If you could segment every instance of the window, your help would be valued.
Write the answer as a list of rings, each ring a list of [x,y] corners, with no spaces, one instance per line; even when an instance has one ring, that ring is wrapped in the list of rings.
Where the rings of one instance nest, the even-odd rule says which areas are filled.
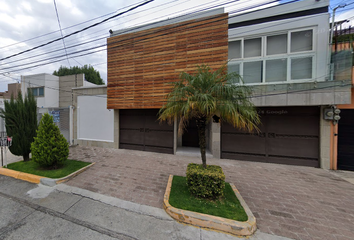
[[[315,65],[314,38],[313,33],[313,29],[305,29],[301,30],[293,30],[255,38],[237,39],[239,40],[229,42],[229,56],[228,71],[237,73],[241,75],[245,84],[270,83],[293,81],[309,80],[314,78],[313,69]]]
[[[293,32],[291,34],[291,52],[293,53],[295,52],[308,51],[312,50],[313,44],[312,30],[305,30],[307,31],[303,31]]]
[[[231,62],[228,66],[228,70],[229,72],[233,72],[239,74],[240,74],[240,64],[234,63]]]
[[[243,79],[244,83],[261,83],[262,81],[262,74],[263,62],[261,61],[257,61],[253,62],[245,62],[244,65]]]
[[[241,42],[240,40],[238,41],[234,41],[229,43],[228,52],[229,50],[228,55],[230,59],[234,59],[241,58]]]
[[[261,56],[261,38],[256,38],[254,39],[250,39],[244,40],[244,57],[247,58],[252,57],[256,57]]]
[[[303,58],[295,58],[291,59],[291,78],[292,80],[307,79],[311,79],[312,77],[312,57],[305,57]]]
[[[285,58],[281,59],[266,60],[266,74],[265,81],[268,82],[280,82],[285,80],[286,78],[287,80],[287,59]]]
[[[35,96],[39,97],[44,96],[44,87],[39,87],[37,88],[28,88],[28,91],[32,91],[33,96]]]
[[[267,37],[267,55],[284,54],[288,53],[287,52],[287,34],[283,34],[279,35],[271,36]]]

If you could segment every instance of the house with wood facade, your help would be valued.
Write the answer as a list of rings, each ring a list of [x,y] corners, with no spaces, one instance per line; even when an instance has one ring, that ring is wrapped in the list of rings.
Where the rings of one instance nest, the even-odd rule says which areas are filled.
[[[193,72],[197,65],[206,64],[215,69],[228,63],[228,71],[240,73],[244,83],[253,87],[254,91],[252,99],[261,118],[260,133],[248,133],[235,128],[223,122],[210,121],[207,133],[207,148],[215,158],[219,158],[320,167],[327,169],[333,168],[333,143],[330,136],[334,125],[322,116],[326,108],[340,104],[350,104],[352,99],[350,77],[337,81],[332,78],[330,58],[328,0],[303,0],[295,2],[280,4],[267,8],[239,14],[227,14],[222,8],[178,17],[132,28],[112,32],[107,41],[107,57],[108,77],[106,93],[107,97],[107,109],[112,110],[112,127],[113,135],[109,142],[97,143],[80,142],[85,145],[100,146],[105,144],[110,147],[175,154],[180,147],[198,147],[198,137],[192,120],[182,136],[177,135],[178,119],[171,125],[157,121],[158,110],[162,107],[171,88],[170,83],[178,80],[182,71]]]

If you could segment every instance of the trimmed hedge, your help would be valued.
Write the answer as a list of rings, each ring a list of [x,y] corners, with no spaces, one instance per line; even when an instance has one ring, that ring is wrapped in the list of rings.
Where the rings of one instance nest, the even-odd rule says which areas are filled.
[[[204,198],[216,199],[223,196],[225,185],[225,176],[221,167],[214,165],[207,165],[206,169],[203,168],[202,164],[198,164],[190,163],[187,168],[186,175],[188,188],[191,193],[192,194],[197,197]]]

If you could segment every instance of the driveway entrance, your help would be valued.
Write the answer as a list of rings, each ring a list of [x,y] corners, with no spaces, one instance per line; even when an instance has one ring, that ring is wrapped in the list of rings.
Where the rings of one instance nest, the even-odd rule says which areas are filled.
[[[221,166],[225,173],[227,182],[234,183],[256,217],[258,228],[263,232],[300,240],[307,239],[329,239],[333,240],[342,239],[347,240],[354,239],[354,210],[350,207],[354,201],[354,185],[334,175],[328,171],[318,168],[254,162],[208,158],[207,163]],[[186,168],[189,162],[201,163],[201,158],[119,149],[77,147],[70,148],[70,159],[75,159],[96,162],[95,165],[68,182],[66,184],[141,204],[162,208],[163,198],[167,183],[169,174],[185,176]]]

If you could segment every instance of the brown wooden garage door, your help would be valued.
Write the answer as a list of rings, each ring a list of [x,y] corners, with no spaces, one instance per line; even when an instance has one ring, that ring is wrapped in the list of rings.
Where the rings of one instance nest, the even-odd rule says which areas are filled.
[[[354,110],[349,109],[347,110],[341,110],[341,120],[339,121],[338,132],[338,151],[337,164],[337,168],[341,170],[350,170],[354,171]]]
[[[166,124],[160,124],[157,118],[158,110],[153,109],[133,110],[119,110],[120,117],[119,118],[119,148],[125,149],[129,149],[173,154],[173,126]]]
[[[261,108],[258,110],[262,123],[260,127],[261,133],[251,133],[233,128],[231,125],[222,123],[221,155],[222,158],[241,160],[266,162],[319,167],[319,123],[320,109],[316,107],[298,108],[295,107],[291,108]]]

